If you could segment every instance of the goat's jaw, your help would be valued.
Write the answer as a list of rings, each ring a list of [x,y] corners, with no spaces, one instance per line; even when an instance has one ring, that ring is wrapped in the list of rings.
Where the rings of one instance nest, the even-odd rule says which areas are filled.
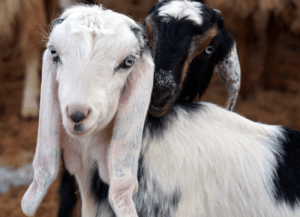
[[[152,106],[150,106],[149,109],[149,114],[155,117],[160,117],[166,114],[168,110],[166,109],[162,109]]]

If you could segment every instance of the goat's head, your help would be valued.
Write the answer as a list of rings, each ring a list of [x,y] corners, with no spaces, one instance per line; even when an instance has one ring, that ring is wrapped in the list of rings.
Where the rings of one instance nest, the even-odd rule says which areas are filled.
[[[203,4],[199,1],[191,0],[161,0],[152,6],[144,22],[149,41],[152,51],[152,55],[155,61],[155,66],[154,83],[149,112],[155,116],[161,116],[171,109],[174,103],[180,102],[193,101],[198,94],[201,95],[207,87],[211,78],[213,70],[219,71],[221,78],[226,84],[230,96],[226,106],[233,111],[240,86],[240,67],[237,55],[235,43],[229,32],[225,29],[223,20],[219,11],[211,9]]]
[[[109,125],[113,120],[113,134],[111,143],[122,143],[117,146],[118,154],[126,149],[127,142],[136,147],[141,143],[143,127],[151,96],[154,67],[150,52],[147,46],[147,38],[142,27],[138,25],[131,19],[125,16],[97,6],[76,6],[63,13],[61,17],[53,22],[54,27],[49,37],[49,41],[43,59],[42,85],[38,139],[36,152],[33,164],[35,172],[34,180],[24,196],[21,207],[26,215],[33,215],[51,183],[57,177],[60,145],[59,140],[62,127],[72,137],[79,140],[94,133],[98,132]],[[138,151],[131,150],[131,154],[136,155],[128,160],[132,160],[130,171],[137,169]],[[110,152],[114,151],[112,146]],[[123,154],[129,157],[128,153]],[[114,162],[109,162],[112,166]]]

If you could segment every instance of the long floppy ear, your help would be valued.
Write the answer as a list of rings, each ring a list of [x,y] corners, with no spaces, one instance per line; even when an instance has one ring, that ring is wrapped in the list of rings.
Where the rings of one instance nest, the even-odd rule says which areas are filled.
[[[216,16],[218,20],[218,27],[221,31],[220,37],[220,43],[217,49],[216,54],[217,55],[213,58],[218,60],[218,62],[214,69],[214,71],[218,72],[221,78],[226,85],[228,94],[229,96],[226,104],[226,108],[233,112],[235,106],[240,88],[241,76],[241,72],[239,60],[237,52],[236,44],[234,40],[232,35],[225,29],[224,22],[221,15],[221,11],[216,10]]]
[[[59,168],[59,156],[60,148],[59,144],[60,134],[60,127],[61,119],[58,98],[57,91],[58,85],[56,81],[56,66],[54,66],[51,55],[48,49],[44,53],[43,60],[42,77],[39,122],[37,145],[33,163],[34,173],[34,179],[23,197],[21,204],[24,213],[29,216],[33,216],[42,200],[47,192],[48,188],[57,176]]]
[[[135,65],[133,70],[129,76],[127,84],[120,98],[119,105],[115,120],[112,139],[109,152],[109,172],[110,182],[109,197],[110,203],[114,210],[117,216],[137,216],[134,204],[132,199],[133,195],[137,192],[138,186],[137,176],[138,164],[142,142],[142,138],[146,115],[149,107],[153,83],[154,65],[149,49],[143,51],[142,56],[138,62]]]
[[[218,72],[221,78],[226,85],[228,94],[228,99],[226,104],[226,108],[231,111],[233,111],[234,110],[240,88],[241,76],[241,72],[240,65],[237,53],[236,44],[234,43],[231,49],[226,57],[215,66],[215,71]]]

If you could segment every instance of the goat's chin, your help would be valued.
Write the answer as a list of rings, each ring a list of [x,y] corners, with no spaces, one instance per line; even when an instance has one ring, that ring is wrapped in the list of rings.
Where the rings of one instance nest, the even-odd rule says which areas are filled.
[[[67,133],[71,136],[76,138],[91,134],[95,129],[97,126],[96,121],[84,121],[77,123],[75,123],[67,119],[63,121],[63,125]]]

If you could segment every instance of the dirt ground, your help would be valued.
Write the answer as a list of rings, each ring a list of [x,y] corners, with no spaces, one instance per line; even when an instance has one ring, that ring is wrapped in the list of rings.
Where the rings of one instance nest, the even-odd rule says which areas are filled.
[[[244,101],[239,100],[236,107],[236,112],[252,120],[269,124],[277,124],[300,130],[300,40],[285,33],[282,40],[282,48],[280,64],[280,70],[283,75],[283,82],[285,82],[287,87],[287,91],[281,92],[274,90],[263,90],[259,84],[259,74],[262,69],[264,48],[263,42],[253,46],[251,57],[251,64],[253,68],[253,78],[258,82],[254,93],[251,93],[248,100]],[[27,121],[21,119],[19,115],[21,102],[24,76],[23,73],[22,65],[16,61],[11,62],[0,62],[0,145],[0,164],[5,165],[12,165],[16,167],[31,162],[34,156],[37,134],[38,120],[33,120]],[[28,186],[23,187],[12,187],[9,192],[0,196],[0,217],[15,217],[24,216],[21,210],[20,205],[21,200]],[[38,210],[35,216],[51,217],[56,216],[59,202],[57,193],[59,182],[59,177],[51,186],[46,196]],[[210,101],[224,106],[226,99],[225,87],[216,73],[202,101]]]

